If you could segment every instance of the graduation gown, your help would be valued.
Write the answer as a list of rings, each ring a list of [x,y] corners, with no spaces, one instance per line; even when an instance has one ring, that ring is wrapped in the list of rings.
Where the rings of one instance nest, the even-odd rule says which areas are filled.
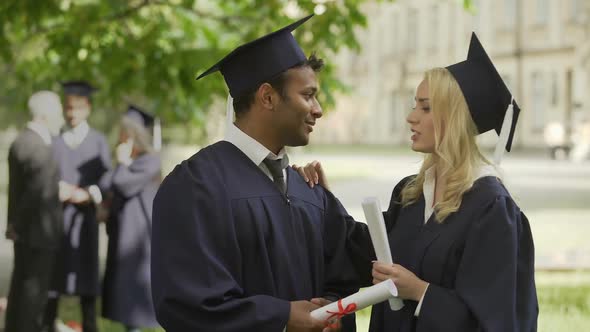
[[[424,225],[424,197],[414,204],[404,207],[399,204],[400,193],[408,178],[404,179],[394,190],[388,211],[384,213],[389,234],[389,239],[393,260],[408,269],[430,284],[424,297],[419,317],[413,317],[418,302],[405,300],[405,308],[396,312],[390,310],[386,302],[373,307],[370,332],[425,331],[474,331],[523,332],[536,331],[538,308],[534,278],[534,248],[529,222],[504,187],[496,177],[487,176],[476,180],[471,190],[465,193],[459,210],[448,217],[443,224],[434,221],[434,213]]]
[[[219,142],[202,150],[176,167],[164,180],[154,201],[152,245],[152,289],[158,322],[168,331],[282,331],[288,321],[290,310],[290,301],[305,300],[321,296],[345,296],[357,290],[357,276],[345,251],[347,233],[357,231],[357,226],[334,196],[317,185],[312,190],[293,169],[287,168],[287,193],[283,196],[275,184],[243,153],[230,142]]]
[[[109,319],[120,322],[127,326],[140,327],[154,327],[158,325],[156,320],[152,302],[150,274],[152,203],[160,182],[161,164],[159,154],[145,154],[134,160],[129,166],[119,165],[110,174],[111,189],[113,194],[109,217],[107,223],[107,231],[109,238],[106,269],[103,286],[102,315]]]
[[[98,224],[96,218],[96,206],[91,202],[86,204],[78,205],[68,203],[64,204],[64,235],[62,252],[60,256],[56,278],[56,290],[66,294],[92,296],[98,295],[99,291]],[[60,166],[61,180],[74,185],[84,188],[94,185],[98,185],[103,193],[103,198],[106,190],[103,177],[111,167],[111,161],[109,149],[106,138],[99,132],[91,128],[86,136],[79,146],[72,148],[66,144],[61,136],[55,140],[54,148],[55,154]]]
[[[18,242],[31,247],[39,248],[56,249],[60,243],[62,231],[62,215],[58,184],[59,180],[59,168],[50,148],[35,131],[27,128],[20,133],[10,147],[8,156],[9,174],[7,219],[14,229],[18,236]]]
[[[33,332],[41,330],[41,321],[47,300],[47,293],[54,264],[56,249],[60,243],[62,231],[62,212],[58,192],[59,173],[57,164],[53,157],[51,147],[47,145],[37,133],[30,129],[25,129],[17,137],[10,147],[8,158],[9,174],[7,219],[17,235],[14,245],[14,265],[8,297],[9,302],[6,314],[6,331]]]

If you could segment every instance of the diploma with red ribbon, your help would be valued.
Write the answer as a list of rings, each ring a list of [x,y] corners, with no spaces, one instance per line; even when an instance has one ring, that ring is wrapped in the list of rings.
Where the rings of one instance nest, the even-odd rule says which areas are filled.
[[[398,295],[397,289],[392,280],[388,279],[375,285],[371,286],[336,302],[333,302],[325,306],[311,312],[311,316],[316,319],[326,322],[326,326],[330,327],[332,323],[346,315],[390,299]]]

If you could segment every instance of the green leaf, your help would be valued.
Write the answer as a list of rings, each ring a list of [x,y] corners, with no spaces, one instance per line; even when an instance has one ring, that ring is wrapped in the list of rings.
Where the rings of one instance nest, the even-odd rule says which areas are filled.
[[[3,115],[3,126],[22,122],[26,117],[26,100],[34,90],[51,88],[59,91],[59,81],[84,78],[99,86],[100,92],[93,103],[106,115],[97,118],[104,120],[104,129],[110,129],[110,120],[114,119],[122,112],[127,101],[140,100],[143,105],[160,115],[167,125],[194,125],[197,132],[203,132],[207,114],[214,100],[225,97],[228,91],[220,74],[216,74],[196,82],[195,77],[237,46],[283,26],[294,20],[286,11],[288,0],[175,0],[163,1],[128,0],[5,0],[0,2],[0,72],[4,76],[0,89],[0,110]],[[333,54],[345,47],[355,50],[359,48],[354,31],[367,25],[367,19],[360,8],[369,0],[325,1],[326,11],[294,32],[307,54],[316,51],[321,55]],[[335,92],[347,90],[336,78],[334,64],[329,64],[321,75],[323,95],[322,101],[327,109],[333,104]],[[319,2],[315,0],[299,0],[296,5],[301,9],[301,16],[313,12]],[[469,8],[471,1],[465,1],[465,7]]]

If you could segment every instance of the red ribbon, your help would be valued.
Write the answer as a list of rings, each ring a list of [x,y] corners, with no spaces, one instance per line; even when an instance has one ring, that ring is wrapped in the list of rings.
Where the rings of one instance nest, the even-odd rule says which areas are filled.
[[[339,320],[344,316],[348,314],[353,313],[357,310],[357,306],[355,303],[351,303],[344,308],[342,303],[342,299],[341,299],[337,301],[338,307],[338,312],[326,311],[331,314],[326,320],[326,327],[333,328],[338,328],[338,320]],[[334,319],[336,319],[336,322],[332,323],[329,322]]]

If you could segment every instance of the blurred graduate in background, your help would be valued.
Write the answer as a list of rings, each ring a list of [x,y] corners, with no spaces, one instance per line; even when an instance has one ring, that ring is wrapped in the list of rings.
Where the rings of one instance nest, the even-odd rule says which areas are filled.
[[[136,106],[130,105],[127,112],[120,121],[120,132],[116,155],[117,166],[108,175],[112,195],[109,199],[109,216],[107,220],[107,232],[109,239],[106,270],[103,284],[102,313],[104,317],[121,323],[126,326],[127,330],[137,332],[141,328],[158,326],[154,311],[151,294],[150,262],[151,254],[152,204],[161,180],[161,162],[159,154],[155,151],[154,146],[158,147],[160,143],[156,133],[156,142],[152,142],[150,131],[158,131],[158,125],[153,116]]]

